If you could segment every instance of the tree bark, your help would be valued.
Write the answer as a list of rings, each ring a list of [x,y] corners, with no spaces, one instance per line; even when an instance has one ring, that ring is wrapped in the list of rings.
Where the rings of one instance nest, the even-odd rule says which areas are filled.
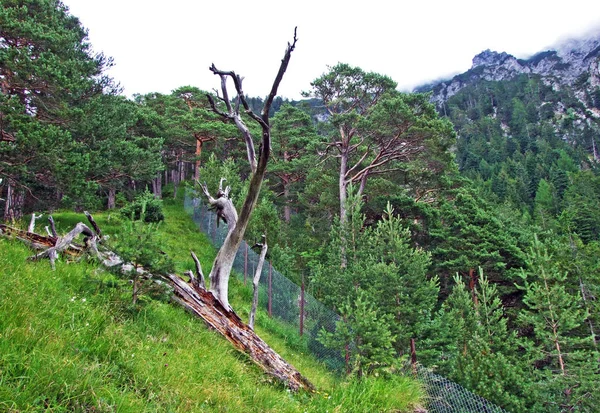
[[[291,203],[290,194],[290,186],[289,179],[287,178],[283,178],[285,179],[282,179],[283,188],[284,204],[284,221],[288,224],[290,223],[291,217],[291,208],[290,201]]]
[[[4,220],[6,222],[14,222],[21,219],[23,216],[23,208],[25,196],[25,191],[21,188],[16,188],[13,180],[9,179],[7,187],[7,193],[5,201]]]
[[[35,229],[35,221],[43,216],[43,214],[35,215],[37,214],[33,213],[32,214],[29,226],[28,227],[28,232],[29,232],[33,233]]]
[[[347,255],[346,246],[347,242],[345,230],[348,221],[346,205],[347,203],[347,195],[348,180],[347,182],[346,177],[348,166],[348,154],[346,150],[342,149],[340,159],[339,188],[340,214],[340,268],[347,268]]]
[[[113,209],[115,208],[116,200],[116,189],[114,188],[109,188],[108,193],[107,209]]]
[[[55,245],[29,258],[35,260],[47,257],[49,258],[53,269],[55,268],[55,261],[58,257],[58,253],[63,251],[69,248],[75,237],[82,233],[92,241],[89,242],[95,242],[95,235],[93,231],[83,223],[79,222],[72,231],[63,237],[58,238]]]
[[[194,179],[196,181],[198,181],[200,177],[200,173],[201,157],[203,143],[202,139],[196,136],[196,149],[195,154],[196,158],[195,162]]]
[[[155,198],[160,199],[162,199],[162,173],[158,172],[156,177],[153,181],[153,192],[155,196]]]

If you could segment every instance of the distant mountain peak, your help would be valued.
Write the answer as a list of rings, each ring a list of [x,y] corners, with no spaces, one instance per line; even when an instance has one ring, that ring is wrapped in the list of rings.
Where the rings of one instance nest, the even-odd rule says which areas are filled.
[[[505,52],[499,53],[495,51],[491,51],[490,49],[486,49],[486,50],[480,53],[473,58],[473,64],[471,70],[479,66],[489,66],[501,64],[507,60],[514,57]]]
[[[427,87],[419,88],[418,91],[433,90],[432,101],[439,105],[468,85],[481,81],[498,81],[509,80],[521,74],[535,74],[544,77],[547,81],[557,85],[574,83],[583,73],[589,72],[591,77],[595,79],[600,79],[598,71],[600,56],[600,28],[597,31],[589,34],[585,37],[566,40],[560,43],[553,49],[540,52],[526,59],[519,59],[506,52],[498,52],[487,49],[478,54],[474,57],[471,69],[448,80],[432,84]]]

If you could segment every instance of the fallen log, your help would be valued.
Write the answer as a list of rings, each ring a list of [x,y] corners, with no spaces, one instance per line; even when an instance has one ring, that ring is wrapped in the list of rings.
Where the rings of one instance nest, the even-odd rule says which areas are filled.
[[[20,240],[29,244],[32,248],[37,249],[48,248],[53,247],[56,243],[58,238],[50,236],[45,236],[23,230],[9,226],[4,224],[0,224],[0,234],[10,237],[14,237]]]
[[[235,312],[226,310],[212,293],[201,288],[195,288],[176,275],[170,273],[168,276],[174,289],[174,299],[192,313],[204,320],[207,325],[220,333],[239,350],[245,353],[268,374],[278,379],[293,391],[304,390],[310,392],[316,391],[314,385],[261,339],[254,331],[239,318]]]
[[[53,269],[55,268],[55,261],[58,257],[58,253],[72,248],[71,244],[75,238],[80,234],[84,234],[89,239],[86,242],[86,249],[90,249],[97,254],[98,252],[95,243],[95,234],[83,223],[79,222],[76,227],[63,237],[59,237],[54,245],[47,249],[29,258],[32,260],[48,257],[49,258]]]

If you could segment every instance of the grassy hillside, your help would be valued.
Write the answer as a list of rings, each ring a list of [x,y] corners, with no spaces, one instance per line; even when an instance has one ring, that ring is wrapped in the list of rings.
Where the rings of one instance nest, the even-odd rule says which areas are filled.
[[[258,314],[257,333],[320,388],[317,395],[293,394],[264,374],[244,355],[236,351],[222,338],[166,298],[152,299],[146,297],[134,308],[131,304],[131,287],[127,281],[100,268],[93,262],[69,263],[63,259],[52,272],[48,261],[30,262],[26,260],[32,252],[19,243],[0,238],[0,392],[0,411],[100,412],[235,411],[240,412],[409,411],[422,400],[422,389],[411,379],[398,377],[393,380],[373,379],[360,381],[345,381],[329,373],[323,366],[306,354],[304,345],[295,333],[263,314]],[[194,267],[188,253],[192,247],[208,269],[216,252],[183,211],[179,203],[165,204],[166,221],[159,227],[161,248],[175,260],[178,272]],[[251,289],[233,280],[231,302],[244,319],[250,306]],[[95,214],[105,233],[118,233],[121,218],[114,214]],[[84,217],[77,213],[54,214],[61,234]]]

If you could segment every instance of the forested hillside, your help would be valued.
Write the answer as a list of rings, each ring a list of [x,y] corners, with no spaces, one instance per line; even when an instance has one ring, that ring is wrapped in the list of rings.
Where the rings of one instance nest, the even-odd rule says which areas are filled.
[[[270,260],[282,271],[343,316],[334,333],[322,331],[319,344],[339,350],[346,360],[347,374],[360,377],[386,376],[400,368],[414,340],[419,361],[512,412],[594,411],[599,403],[600,376],[597,332],[600,320],[600,184],[598,158],[600,139],[600,39],[591,37],[523,60],[488,50],[475,57],[472,69],[447,81],[421,88],[419,93],[400,93],[391,77],[342,63],[329,67],[307,87],[306,100],[291,102],[276,98],[270,107],[271,161],[245,238],[251,243],[268,238]],[[239,211],[254,172],[236,122],[218,115],[202,89],[184,84],[169,94],[151,93],[126,99],[105,72],[111,59],[92,52],[85,30],[59,1],[7,1],[0,8],[0,189],[5,221],[15,221],[34,211],[122,208],[146,189],[157,198],[175,197],[185,182],[205,182],[213,194],[224,177]],[[209,93],[213,101],[239,108],[241,99]],[[247,110],[258,112],[266,98],[246,96]],[[264,130],[242,111],[252,136],[260,137]]]

